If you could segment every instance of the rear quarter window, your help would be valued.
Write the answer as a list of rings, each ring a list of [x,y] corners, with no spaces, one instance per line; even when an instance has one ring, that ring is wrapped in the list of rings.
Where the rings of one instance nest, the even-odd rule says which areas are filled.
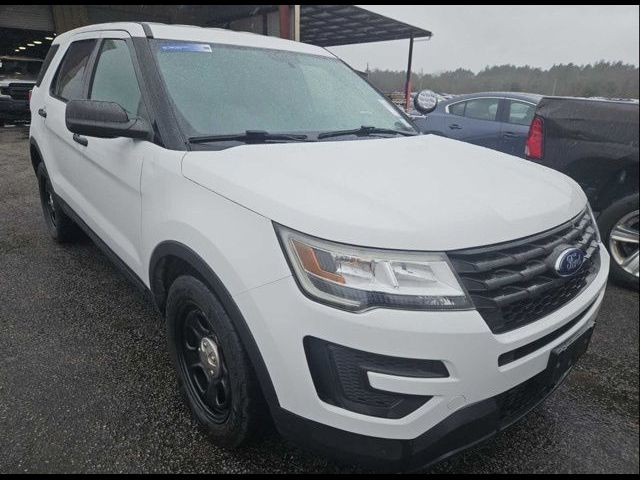
[[[51,46],[47,54],[41,67],[37,78],[36,85],[38,87],[40,86],[43,79],[53,59],[59,48],[59,43]]]
[[[97,41],[94,39],[79,40],[72,43],[66,52],[54,79],[51,84],[51,94],[55,97],[65,101],[77,99],[81,98],[83,93],[84,77],[88,62]]]
[[[511,100],[509,104],[508,123],[527,126],[531,124],[535,111],[535,105],[529,104],[530,103],[519,102],[515,100]]]

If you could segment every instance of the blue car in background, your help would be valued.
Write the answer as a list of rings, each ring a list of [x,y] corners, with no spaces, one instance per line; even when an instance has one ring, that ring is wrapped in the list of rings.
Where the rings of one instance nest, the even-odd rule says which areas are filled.
[[[425,115],[413,116],[413,120],[423,133],[439,135],[471,143],[523,157],[528,132],[536,107],[542,96],[534,94],[502,92],[491,92],[460,95],[442,101],[432,96],[429,101],[435,102],[435,108]],[[415,97],[415,106],[418,111],[425,112],[425,108],[420,108],[419,100],[425,96],[421,93]]]

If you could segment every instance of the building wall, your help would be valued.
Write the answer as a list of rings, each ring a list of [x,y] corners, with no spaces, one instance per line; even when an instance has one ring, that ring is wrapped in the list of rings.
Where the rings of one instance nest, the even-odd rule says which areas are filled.
[[[12,28],[45,31],[54,31],[54,20],[51,6],[47,5],[0,5],[0,28]]]

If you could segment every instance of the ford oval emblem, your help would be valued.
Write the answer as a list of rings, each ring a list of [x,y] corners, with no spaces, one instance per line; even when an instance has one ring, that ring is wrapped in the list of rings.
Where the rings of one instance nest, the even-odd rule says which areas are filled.
[[[560,276],[565,277],[574,275],[582,266],[585,260],[585,252],[578,248],[568,248],[561,251],[557,257],[554,266],[556,273]]]

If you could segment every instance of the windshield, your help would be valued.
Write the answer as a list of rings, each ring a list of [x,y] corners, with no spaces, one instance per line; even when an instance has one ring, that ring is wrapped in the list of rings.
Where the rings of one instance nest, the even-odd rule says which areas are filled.
[[[336,58],[285,51],[214,44],[155,40],[154,49],[159,67],[180,122],[188,137],[233,134],[254,130],[282,133],[303,133],[353,129],[368,126],[414,132],[413,128],[389,102],[358,75]]]
[[[0,58],[0,75],[5,76],[9,76],[33,78],[37,77],[42,63],[41,61],[33,61],[13,59]]]

